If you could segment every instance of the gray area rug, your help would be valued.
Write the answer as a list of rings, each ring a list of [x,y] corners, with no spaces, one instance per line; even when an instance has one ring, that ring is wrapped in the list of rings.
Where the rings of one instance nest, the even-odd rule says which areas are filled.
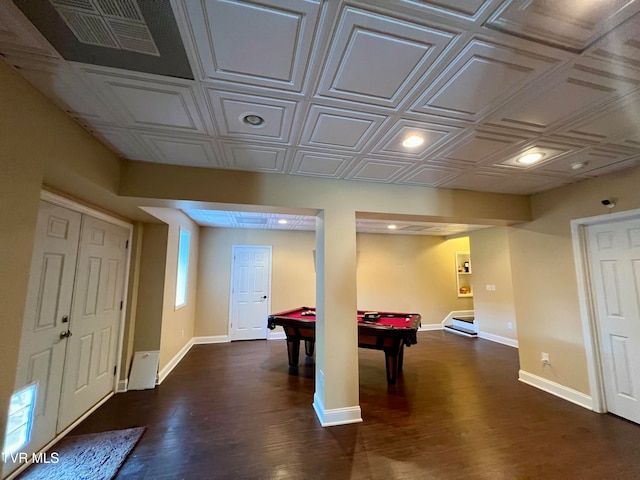
[[[31,466],[18,478],[28,480],[110,480],[115,476],[129,454],[138,442],[146,427],[135,428],[98,433],[65,437],[50,449],[47,456],[51,458],[52,453],[57,452],[58,463],[40,463]]]

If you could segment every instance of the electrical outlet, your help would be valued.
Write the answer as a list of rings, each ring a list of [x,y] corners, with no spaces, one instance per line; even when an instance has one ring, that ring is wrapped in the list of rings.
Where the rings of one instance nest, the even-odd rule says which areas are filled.
[[[541,355],[541,361],[543,365],[549,365],[550,363],[550,357],[548,353],[544,352],[542,352]]]
[[[182,330],[181,333],[182,337],[184,337],[184,330]]]
[[[508,329],[512,330],[513,328],[513,323],[511,322],[509,322],[507,323]]]

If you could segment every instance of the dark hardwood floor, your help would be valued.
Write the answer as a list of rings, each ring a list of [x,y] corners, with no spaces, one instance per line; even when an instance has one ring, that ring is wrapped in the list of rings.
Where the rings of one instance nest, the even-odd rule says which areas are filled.
[[[360,402],[364,423],[322,428],[313,410],[314,360],[302,360],[297,371],[288,368],[285,341],[256,341],[196,346],[157,389],[116,395],[71,433],[77,434],[147,425],[146,432],[120,471],[118,479],[572,479],[640,479],[640,426],[608,414],[597,414],[519,382],[517,349],[480,339],[471,339],[440,331],[419,333],[418,343],[405,351],[404,371],[395,386],[387,386],[383,352],[360,349]]]

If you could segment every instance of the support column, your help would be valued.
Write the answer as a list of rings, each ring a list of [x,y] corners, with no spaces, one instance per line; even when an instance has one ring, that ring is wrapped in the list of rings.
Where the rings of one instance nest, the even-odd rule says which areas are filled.
[[[362,422],[359,400],[358,356],[357,337],[356,240],[355,211],[334,207],[325,210],[317,216],[316,235],[316,370],[314,402],[313,406],[322,425],[327,426]]]

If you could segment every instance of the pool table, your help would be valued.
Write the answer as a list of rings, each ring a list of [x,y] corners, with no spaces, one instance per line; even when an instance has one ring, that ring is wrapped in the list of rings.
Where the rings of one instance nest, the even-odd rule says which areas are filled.
[[[385,354],[387,380],[388,384],[395,384],[398,372],[402,371],[403,362],[404,346],[410,346],[417,343],[417,331],[421,324],[421,315],[414,313],[380,312],[357,311],[358,332],[358,347],[365,348],[383,350]],[[289,366],[297,367],[299,361],[300,339],[305,341],[305,352],[308,357],[313,356],[315,341],[315,308],[309,307],[301,307],[268,316],[268,328],[274,330],[278,325],[283,327],[287,341]]]

